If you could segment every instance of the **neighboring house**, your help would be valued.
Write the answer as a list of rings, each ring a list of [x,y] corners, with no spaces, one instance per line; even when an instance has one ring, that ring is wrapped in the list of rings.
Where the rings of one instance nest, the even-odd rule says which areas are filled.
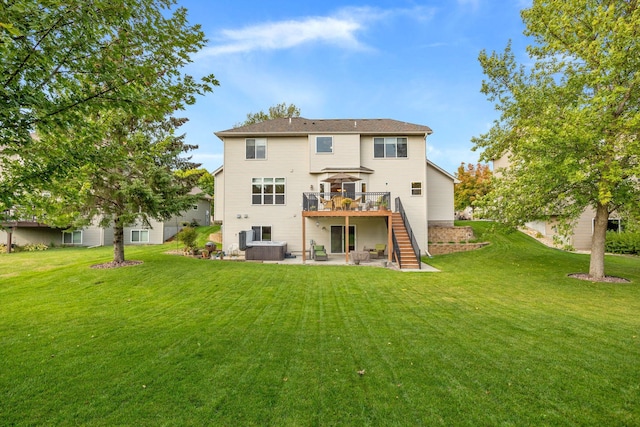
[[[454,217],[453,188],[455,178],[426,159],[426,137],[432,133],[430,127],[386,119],[365,119],[313,120],[302,118],[286,118],[266,121],[215,133],[224,142],[224,165],[213,173],[215,180],[214,221],[222,223],[223,248],[228,252],[240,249],[242,231],[254,231],[250,241],[284,242],[288,252],[307,258],[312,255],[312,245],[323,245],[329,254],[343,254],[347,260],[351,251],[361,252],[379,245],[386,246],[383,257],[399,263],[402,268],[420,268],[416,258],[428,251],[428,228],[429,224],[452,226]],[[412,230],[413,238],[408,244],[402,236],[408,230]]]
[[[591,250],[593,232],[595,217],[595,210],[589,207],[585,209],[576,222],[573,228],[570,236],[562,238],[559,234],[556,227],[557,221],[552,218],[548,221],[537,221],[526,223],[527,227],[539,233],[543,236],[553,238],[559,242],[561,246],[567,246],[579,251],[587,251]],[[608,230],[617,231],[622,231],[622,223],[620,218],[616,217],[614,212],[608,221]]]
[[[3,223],[4,230],[0,229],[0,243],[7,243],[10,232],[12,243],[19,246],[41,243],[48,245],[102,246],[113,244],[113,227],[103,228],[96,225],[91,225],[75,231],[66,231],[60,228],[54,228],[38,222],[36,218]],[[200,225],[210,225],[211,207],[211,197],[202,193],[201,189],[195,188],[190,194],[202,194],[201,198],[195,203],[191,209],[166,221],[151,220],[150,226],[145,226],[141,224],[124,228],[124,241],[125,245],[136,244],[161,244],[178,233],[185,223],[190,223],[194,222]]]
[[[579,251],[589,251],[591,247],[595,217],[595,210],[592,208],[586,208],[577,220],[570,235],[565,237],[561,236],[557,229],[557,221],[553,217],[546,221],[541,220],[526,223],[525,225],[536,232],[545,237],[549,237],[564,247],[569,247]],[[508,155],[501,156],[501,158],[493,160],[493,164],[494,176],[499,177],[501,174],[501,169],[505,169],[509,167]],[[609,230],[621,231],[621,221],[614,213],[609,220]]]

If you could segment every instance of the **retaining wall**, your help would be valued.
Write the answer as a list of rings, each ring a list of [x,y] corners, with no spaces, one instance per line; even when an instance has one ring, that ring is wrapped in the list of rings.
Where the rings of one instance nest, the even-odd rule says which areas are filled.
[[[489,243],[466,243],[476,238],[471,226],[451,227],[433,226],[429,228],[429,251],[431,255],[438,255],[475,250],[487,245]]]

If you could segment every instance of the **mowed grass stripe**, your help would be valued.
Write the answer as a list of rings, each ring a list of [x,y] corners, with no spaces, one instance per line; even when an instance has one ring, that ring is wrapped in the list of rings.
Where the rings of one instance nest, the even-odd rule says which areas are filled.
[[[479,234],[485,234],[493,245],[479,251],[429,259],[442,273],[401,273],[377,268],[292,266],[206,261],[165,254],[168,247],[127,248],[127,258],[144,260],[144,265],[114,270],[91,270],[89,265],[110,260],[110,249],[56,250],[38,254],[0,256],[0,271],[20,271],[23,258],[26,270],[1,280],[0,356],[1,424],[168,425],[562,425],[638,425],[640,394],[640,319],[640,271],[638,258],[608,257],[608,272],[634,280],[630,285],[595,284],[568,279],[565,274],[586,269],[588,257],[547,249],[525,236],[492,231],[488,224],[473,224]],[[56,266],[51,268],[31,269],[37,264]]]

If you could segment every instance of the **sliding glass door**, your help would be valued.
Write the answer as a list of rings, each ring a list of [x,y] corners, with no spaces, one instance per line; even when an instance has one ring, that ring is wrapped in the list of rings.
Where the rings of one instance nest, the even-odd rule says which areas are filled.
[[[346,241],[349,245],[349,251],[355,250],[355,226],[349,226],[349,231],[348,236],[345,236],[345,226],[335,225],[331,227],[331,253],[346,253]]]

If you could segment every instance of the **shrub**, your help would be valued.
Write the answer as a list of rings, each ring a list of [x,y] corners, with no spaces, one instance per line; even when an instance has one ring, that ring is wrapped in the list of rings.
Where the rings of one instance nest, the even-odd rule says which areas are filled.
[[[610,253],[640,255],[640,232],[619,232],[611,231],[607,232],[606,241],[606,251]]]
[[[31,243],[29,244],[24,245],[22,249],[27,252],[44,251],[48,249],[48,246],[42,243],[36,243],[38,244]]]
[[[183,243],[185,250],[190,250],[196,248],[196,241],[198,236],[197,229],[190,227],[184,227],[176,236],[178,240]]]

